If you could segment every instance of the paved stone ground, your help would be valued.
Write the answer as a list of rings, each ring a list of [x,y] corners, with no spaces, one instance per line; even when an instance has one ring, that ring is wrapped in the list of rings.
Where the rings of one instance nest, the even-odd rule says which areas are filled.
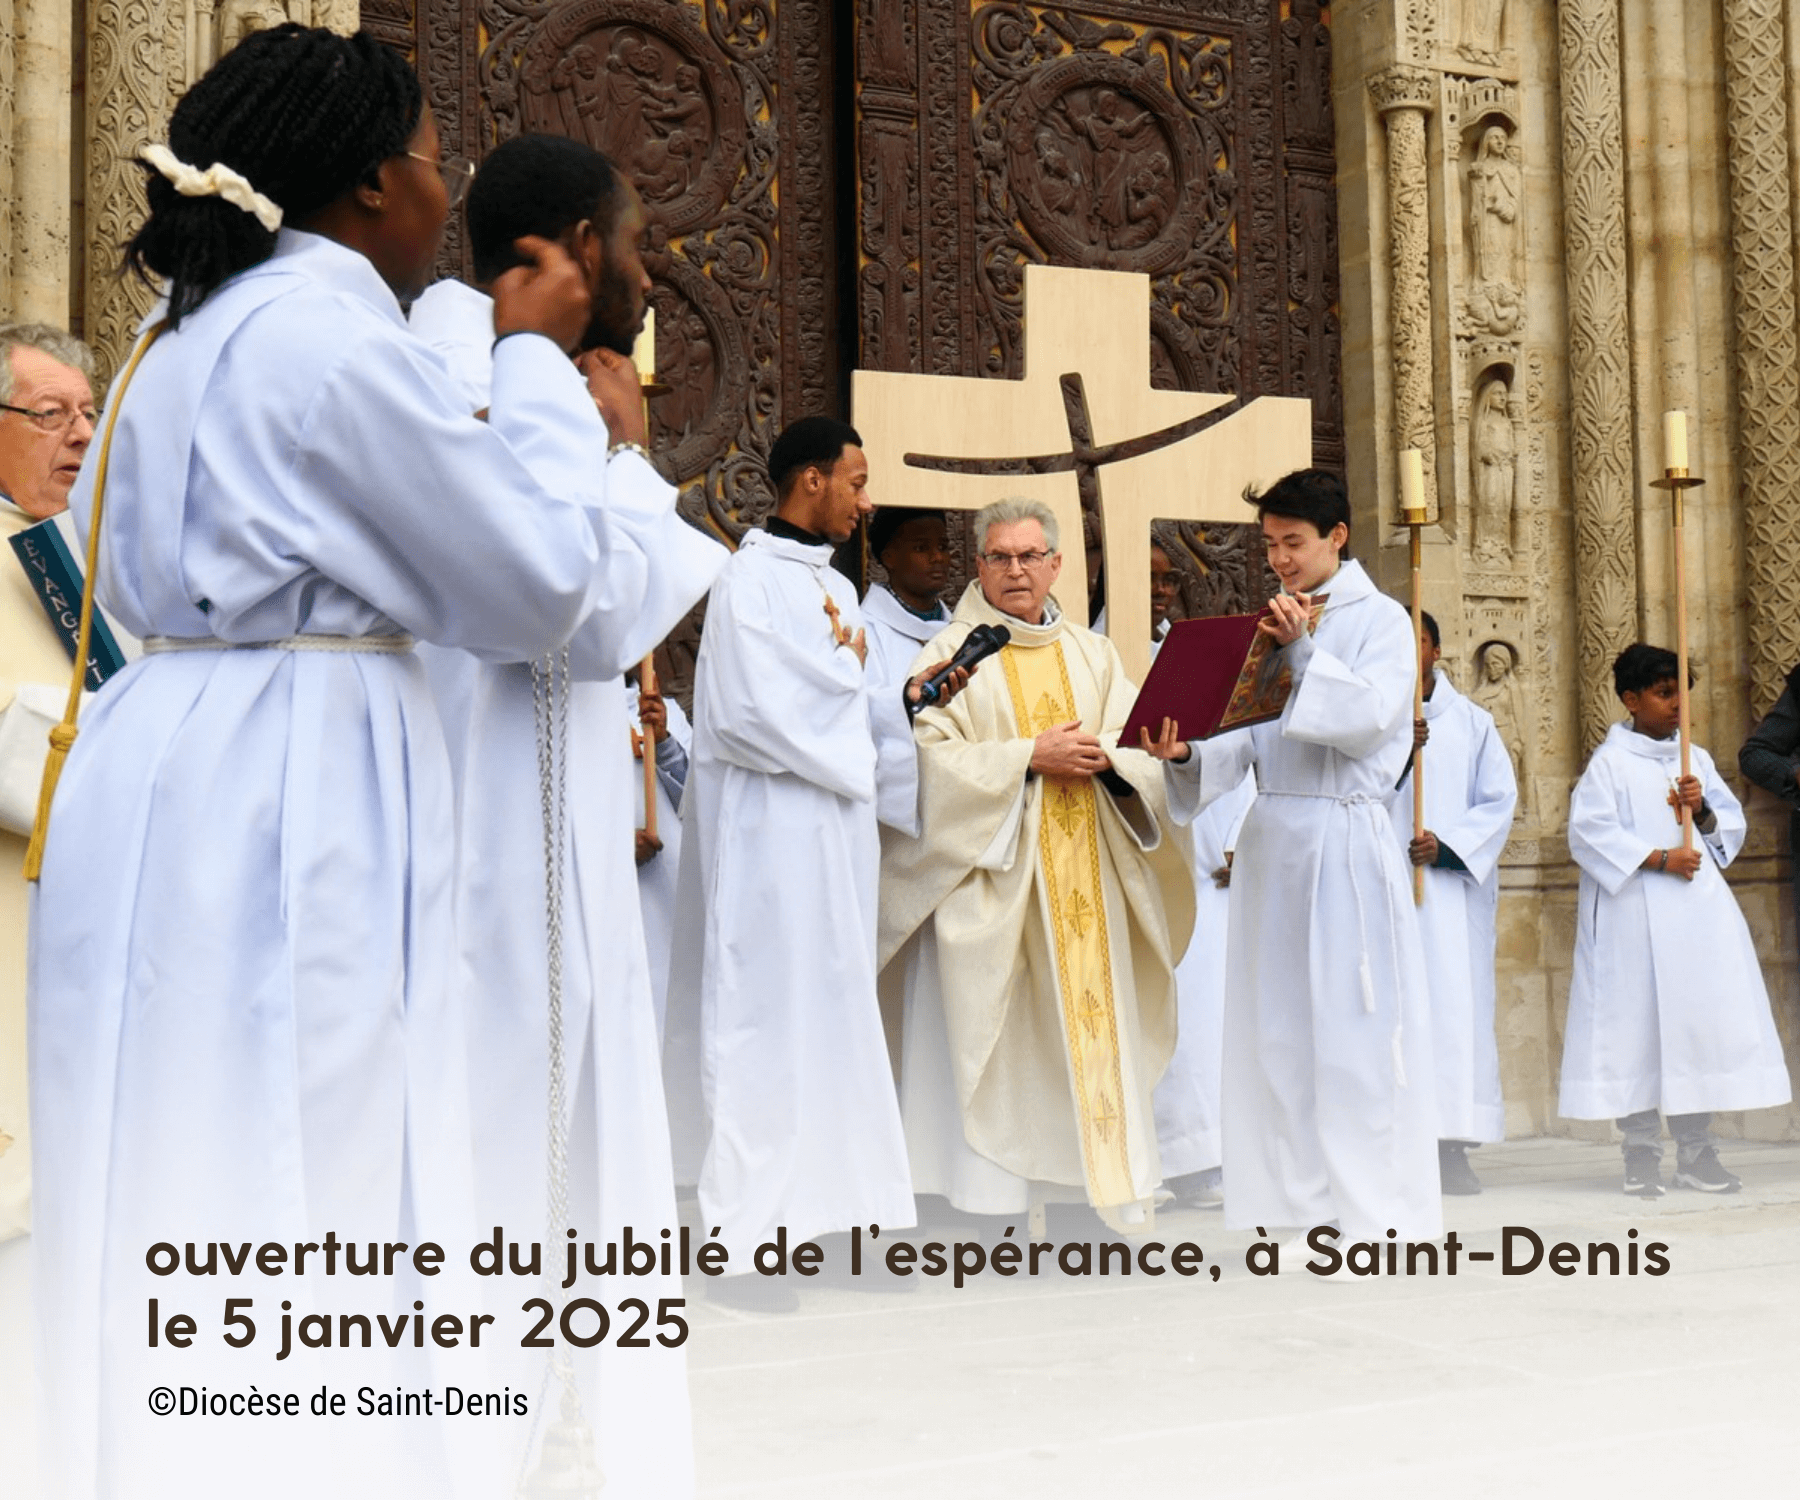
[[[958,1290],[939,1280],[908,1296],[807,1287],[800,1313],[779,1319],[726,1311],[692,1293],[690,1367],[702,1496],[834,1500],[1143,1497],[1583,1496],[1651,1500],[1800,1494],[1800,1145],[1727,1144],[1722,1155],[1746,1183],[1730,1198],[1677,1192],[1650,1204],[1620,1194],[1617,1147],[1538,1139],[1482,1149],[1473,1159],[1489,1190],[1478,1198],[1446,1200],[1446,1221],[1469,1249],[1499,1251],[1503,1225],[1529,1226],[1548,1243],[1665,1242],[1671,1269],[1664,1277],[1501,1276],[1497,1263],[1464,1263],[1454,1276],[1319,1281],[1288,1259],[1279,1278],[1253,1278],[1243,1260],[1254,1235],[1224,1232],[1216,1212],[1160,1215],[1157,1238],[1198,1243],[1221,1277],[980,1277]],[[33,1496],[26,1330],[26,1243],[0,1244],[0,1498]],[[1106,1238],[1085,1211],[1052,1211],[1052,1240]],[[911,1235],[952,1241],[970,1232],[945,1223]]]
[[[1541,1139],[1486,1148],[1473,1157],[1488,1189],[1480,1198],[1446,1200],[1446,1222],[1471,1249],[1498,1251],[1503,1225],[1526,1225],[1552,1243],[1664,1241],[1671,1269],[1663,1277],[1501,1276],[1497,1262],[1462,1266],[1455,1277],[1323,1281],[1289,1265],[1278,1278],[1251,1277],[1243,1260],[1254,1235],[1224,1232],[1216,1212],[1159,1215],[1158,1238],[1199,1242],[1221,1278],[981,1278],[956,1292],[940,1281],[906,1297],[809,1288],[799,1313],[782,1319],[734,1313],[696,1301],[690,1368],[703,1496],[884,1497],[1313,1496],[1758,1496],[1800,1494],[1800,1147],[1727,1143],[1723,1157],[1746,1179],[1743,1193],[1721,1198],[1682,1192],[1650,1204],[1621,1195],[1616,1147]],[[1051,1218],[1051,1239],[1100,1237],[1099,1228]]]

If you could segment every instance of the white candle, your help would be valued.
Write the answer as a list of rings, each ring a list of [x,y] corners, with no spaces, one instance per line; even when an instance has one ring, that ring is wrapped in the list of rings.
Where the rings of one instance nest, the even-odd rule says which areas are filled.
[[[1402,511],[1409,516],[1423,513],[1425,509],[1423,459],[1422,450],[1411,448],[1403,451],[1400,457],[1400,468]]]
[[[1686,415],[1684,411],[1674,410],[1663,413],[1663,443],[1665,472],[1686,471],[1689,467]]]
[[[654,308],[646,304],[642,328],[634,342],[632,353],[632,359],[642,382],[654,381],[655,375],[655,321]]]

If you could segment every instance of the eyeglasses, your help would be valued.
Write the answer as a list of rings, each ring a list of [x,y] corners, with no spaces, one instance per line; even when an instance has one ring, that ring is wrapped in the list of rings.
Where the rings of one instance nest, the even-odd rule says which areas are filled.
[[[0,409],[27,417],[41,431],[48,433],[62,433],[73,427],[78,420],[85,420],[91,428],[97,425],[99,412],[90,405],[74,409],[55,407],[38,410],[1,402]]]
[[[1033,551],[1021,553],[987,552],[978,554],[986,564],[998,571],[1008,572],[1015,563],[1027,571],[1035,571],[1045,565],[1053,553],[1041,551]]]
[[[456,155],[436,160],[415,152],[407,151],[404,156],[430,164],[437,170],[444,183],[448,200],[447,207],[454,210],[465,195],[476,171],[475,163],[468,158]]]

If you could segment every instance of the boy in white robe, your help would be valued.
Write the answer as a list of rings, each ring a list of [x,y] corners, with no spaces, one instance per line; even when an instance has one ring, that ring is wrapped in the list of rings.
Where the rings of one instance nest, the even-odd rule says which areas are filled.
[[[1174,724],[1145,746],[1168,761],[1171,812],[1189,818],[1255,768],[1259,793],[1243,826],[1233,867],[1224,1048],[1223,1137],[1227,1227],[1339,1225],[1347,1241],[1434,1237],[1441,1232],[1428,999],[1410,882],[1387,817],[1386,802],[1411,750],[1411,703],[1418,659],[1406,610],[1377,591],[1360,564],[1340,556],[1348,540],[1349,504],[1341,480],[1323,470],[1289,474],[1256,500],[1271,566],[1284,584],[1261,628],[1283,650],[1294,684],[1279,719],[1184,746]],[[1315,634],[1306,633],[1314,593],[1329,596]]]
[[[1154,1113],[1166,1187],[1180,1207],[1214,1209],[1224,1205],[1220,1101],[1231,865],[1241,826],[1256,793],[1255,773],[1247,771],[1236,788],[1206,806],[1192,824],[1192,866],[1196,908],[1194,934],[1175,972],[1178,997],[1178,1027],[1175,1051],[1154,1092]],[[1151,546],[1150,597],[1153,659],[1168,631],[1170,613],[1178,598],[1178,580],[1170,555],[1158,541]]]
[[[1680,776],[1677,658],[1669,651],[1635,642],[1614,661],[1614,684],[1631,721],[1613,725],[1573,790],[1569,827],[1570,851],[1581,869],[1575,962],[1564,1039],[1559,1112],[1576,1119],[1615,1119],[1623,1135],[1626,1195],[1661,1197],[1661,1109],[1678,1148],[1675,1186],[1707,1192],[1735,1192],[1742,1183],[1720,1163],[1709,1132],[1711,1111],[1774,1107],[1790,1101],[1790,1083],[1749,928],[1721,872],[1742,846],[1746,826],[1741,807],[1703,748],[1691,746],[1692,775]],[[1680,812],[1689,811],[1699,838],[1684,848]]]
[[[1495,1027],[1495,965],[1498,862],[1513,820],[1517,791],[1511,760],[1490,714],[1459,692],[1439,667],[1439,629],[1433,616],[1422,612],[1419,665],[1425,684],[1425,717],[1415,725],[1415,744],[1424,748],[1425,833],[1413,838],[1414,768],[1412,761],[1388,803],[1396,834],[1412,864],[1425,867],[1425,900],[1417,909],[1431,999],[1437,1089],[1440,1180],[1445,1194],[1472,1195],[1482,1190],[1465,1154],[1469,1146],[1504,1139],[1504,1118]]]
[[[868,526],[869,554],[883,565],[887,581],[870,585],[862,600],[870,681],[899,687],[920,649],[950,622],[951,612],[939,597],[948,580],[950,560],[947,520],[942,511],[884,506]],[[911,835],[918,833],[918,779],[916,754],[910,753],[911,723],[905,724],[903,743],[883,747],[878,759],[878,811],[881,822]],[[894,1072],[898,1078],[903,1048],[904,1012],[904,975],[891,965],[879,975],[880,1004]]]
[[[703,594],[725,561],[724,549],[678,517],[675,490],[649,464],[635,372],[626,396],[590,457],[609,519],[635,547],[637,569],[585,622],[569,645],[565,868],[562,919],[563,1044],[569,1112],[569,1220],[582,1240],[615,1241],[627,1225],[642,1239],[676,1225],[656,1017],[632,849],[639,766],[633,757],[621,674],[657,644]],[[457,976],[468,1011],[477,1195],[482,1227],[528,1243],[545,1237],[548,1168],[547,1089],[550,1052],[544,844],[533,665],[482,663],[462,652],[426,652],[458,773]],[[562,137],[522,136],[490,152],[470,191],[468,222],[477,275],[485,284],[503,272],[522,233],[564,238],[590,278],[595,315],[584,335],[585,359],[622,363],[641,322],[646,278],[638,252],[644,218],[634,190],[597,151]],[[605,1347],[574,1357],[610,1494],[677,1497],[693,1488],[684,1355],[658,1345],[634,1352]],[[461,283],[437,283],[412,306],[411,326],[453,369],[470,408],[487,406],[493,339],[491,299]],[[542,1355],[512,1349],[508,1378],[546,1400]],[[633,1290],[651,1301],[681,1296],[679,1277],[639,1279]]]
[[[796,1309],[795,1278],[753,1275],[752,1254],[784,1229],[790,1246],[857,1226],[907,1227],[914,1222],[910,1175],[876,992],[878,742],[912,749],[903,695],[917,684],[875,684],[866,668],[867,643],[854,587],[831,563],[832,552],[872,508],[865,489],[869,465],[853,427],[812,416],[789,426],[772,448],[768,467],[779,501],[766,527],[746,533],[711,596],[696,674],[693,753],[683,808],[684,855],[677,899],[677,927],[685,936],[672,957],[665,1059],[679,1181],[697,1181],[701,1221],[729,1253],[725,1277],[707,1279],[708,1295],[734,1306],[769,1312]],[[844,1246],[828,1247],[827,1273],[842,1273]],[[697,1091],[702,1114],[682,1119],[678,1106]],[[860,1289],[882,1284],[865,1260]]]
[[[868,671],[871,683],[900,689],[919,650],[951,621],[950,611],[939,597],[948,579],[950,559],[947,525],[943,511],[881,508],[869,525],[869,552],[886,569],[886,583],[872,583],[861,602],[868,647]],[[904,752],[912,734],[908,723],[905,744],[882,748],[878,802],[880,821],[909,833],[917,833],[917,756]]]

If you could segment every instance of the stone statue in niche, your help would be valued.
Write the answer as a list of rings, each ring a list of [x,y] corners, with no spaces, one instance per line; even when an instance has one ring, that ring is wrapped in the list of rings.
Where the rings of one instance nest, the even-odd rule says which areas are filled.
[[[1522,173],[1511,157],[1508,133],[1501,125],[1491,124],[1483,131],[1479,148],[1469,169],[1469,242],[1474,281],[1491,285],[1517,285],[1517,253]]]
[[[1470,424],[1470,449],[1474,497],[1472,547],[1476,561],[1494,566],[1512,561],[1516,460],[1516,435],[1510,408],[1510,388],[1506,379],[1496,373],[1483,381],[1478,388]]]
[[[1521,807],[1526,806],[1530,784],[1527,774],[1527,752],[1524,727],[1527,721],[1523,686],[1519,678],[1517,648],[1507,641],[1495,639],[1481,644],[1475,652],[1475,679],[1470,696],[1494,718],[1498,731],[1510,757],[1518,786]]]
[[[1486,62],[1498,62],[1501,34],[1506,0],[1464,0],[1462,34],[1458,49],[1465,57]]]

